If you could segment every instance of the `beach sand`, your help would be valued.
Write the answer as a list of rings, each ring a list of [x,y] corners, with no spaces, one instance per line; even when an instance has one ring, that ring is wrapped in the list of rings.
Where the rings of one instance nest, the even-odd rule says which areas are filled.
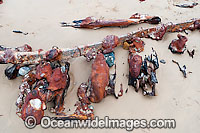
[[[75,19],[80,19],[89,16],[94,16],[97,18],[103,17],[107,19],[128,18],[133,14],[137,12],[152,15],[159,15],[162,19],[162,23],[166,23],[170,22],[177,23],[184,22],[193,18],[199,18],[200,10],[200,5],[189,9],[179,8],[172,5],[176,3],[189,2],[182,0],[147,0],[143,3],[138,0],[64,0],[4,0],[4,2],[0,7],[0,44],[11,47],[21,46],[25,44],[31,45],[34,50],[41,49],[47,50],[54,46],[61,48],[71,48],[76,46],[89,44],[101,41],[107,35],[123,35],[132,31],[136,31],[141,28],[153,27],[156,25],[143,24],[130,26],[127,28],[103,28],[98,30],[94,30],[67,28],[60,27],[59,21],[71,22]],[[171,41],[177,37],[177,33],[167,33],[161,41],[154,41],[150,39],[142,39],[145,43],[145,50],[140,55],[150,55],[152,46],[157,52],[159,59],[163,59],[168,63],[164,64],[160,64],[160,68],[157,71],[158,84],[156,87],[157,96],[152,98],[144,97],[140,90],[137,94],[132,86],[128,86],[128,64],[127,59],[128,55],[128,51],[118,48],[115,50],[117,70],[117,76],[116,91],[119,91],[121,82],[125,91],[128,87],[129,91],[117,100],[112,96],[108,96],[99,103],[94,105],[95,116],[102,118],[105,116],[115,119],[176,119],[176,129],[134,129],[133,132],[142,133],[158,133],[162,132],[185,133],[191,132],[196,133],[200,132],[200,115],[199,111],[200,107],[200,88],[199,84],[200,80],[199,76],[200,72],[198,68],[200,65],[200,42],[199,31],[195,31],[188,34],[181,33],[188,37],[187,48],[190,50],[195,49],[195,54],[193,60],[186,51],[183,55],[178,55],[172,54],[168,48]],[[8,64],[0,65],[0,116],[0,132],[31,132],[39,132],[47,133],[56,132],[126,132],[126,129],[52,129],[54,128],[44,129],[39,126],[31,130],[26,128],[23,121],[16,114],[16,108],[15,104],[19,91],[18,87],[21,82],[21,77],[10,81],[4,76],[4,71]],[[86,82],[91,72],[91,63],[86,62],[84,58],[81,57],[76,59],[70,60],[71,64],[70,73],[72,81],[65,100],[65,113],[71,114],[77,99],[76,91],[81,82]],[[172,63],[172,59],[178,61],[182,66],[186,64],[188,72],[191,71],[187,78],[183,77],[176,64]],[[19,30],[30,33],[28,35],[18,34],[11,32],[14,30]],[[47,109],[45,115],[53,116]]]

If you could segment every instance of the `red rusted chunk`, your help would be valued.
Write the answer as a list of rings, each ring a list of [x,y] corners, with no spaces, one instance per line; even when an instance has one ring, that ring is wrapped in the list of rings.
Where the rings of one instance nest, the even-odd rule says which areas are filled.
[[[23,82],[27,81],[30,86],[34,84],[36,80],[36,76],[32,71],[27,74],[29,75],[25,75],[24,79],[21,81]]]
[[[174,53],[183,54],[186,49],[186,45],[185,45],[188,40],[186,36],[181,36],[183,35],[179,34],[176,36],[180,39],[176,39],[172,40],[172,41],[169,46],[169,48],[173,54]]]
[[[61,56],[61,50],[57,49],[58,48],[54,48],[50,50],[45,53],[46,60],[52,61],[59,60],[60,60]]]
[[[131,53],[129,56],[128,62],[129,64],[129,73],[131,77],[135,79],[139,76],[141,67],[142,65],[142,57],[136,54]]]
[[[15,61],[15,57],[13,51],[11,49],[7,49],[6,51],[5,49],[4,56],[4,62],[8,63],[12,62],[11,63]]]
[[[76,107],[77,105],[77,107],[73,115],[71,115],[72,118],[84,120],[88,119],[92,119],[90,120],[94,119],[94,117],[93,106],[91,109],[91,105],[86,104],[81,102],[77,102],[75,105]]]
[[[34,90],[28,94],[25,99],[25,103],[23,104],[21,113],[21,117],[24,121],[28,116],[32,116],[35,117],[37,126],[39,123],[40,125],[40,122],[42,118],[44,115],[44,110],[46,107],[45,103],[42,100],[37,91]]]
[[[88,87],[86,84],[87,83],[82,83],[79,87],[77,93],[77,97],[78,95],[79,101],[81,101],[82,103],[89,104],[90,104],[90,101],[88,99],[87,95],[86,95]]]
[[[129,51],[133,53],[136,52],[140,52],[144,51],[144,47],[145,43],[138,37],[133,37],[132,42],[130,45],[129,50]]]
[[[3,2],[3,0],[0,0],[0,4],[4,3]]]
[[[91,88],[89,88],[90,90],[90,94],[89,98],[91,102],[99,102],[104,98],[105,94],[105,88],[109,83],[109,68],[107,64],[103,54],[99,53],[94,61],[92,65],[92,70],[90,78],[91,78]]]
[[[55,68],[53,71],[53,73],[50,78],[47,79],[49,83],[49,85],[48,89],[52,91],[55,91],[60,89],[64,89],[66,87],[67,83],[67,77],[66,73],[62,73],[61,70],[61,68]]]
[[[119,38],[117,36],[113,35],[109,35],[107,36],[105,37],[107,38],[104,38],[102,46],[103,48],[103,52],[104,54],[112,52],[116,46],[117,46],[119,42]]]
[[[36,78],[40,80],[41,79],[43,78],[50,79],[52,73],[52,69],[50,63],[44,62],[45,63],[41,63],[37,66],[36,71]]]
[[[189,29],[193,31],[197,29],[200,29],[200,22],[199,21],[195,21],[194,24],[189,27]]]
[[[16,51],[21,52],[32,52],[32,47],[26,44],[22,46],[16,48]]]
[[[147,32],[149,33],[147,37],[148,37],[154,40],[162,40],[163,36],[164,36],[167,30],[167,27],[163,25],[161,27],[153,28],[152,28]]]

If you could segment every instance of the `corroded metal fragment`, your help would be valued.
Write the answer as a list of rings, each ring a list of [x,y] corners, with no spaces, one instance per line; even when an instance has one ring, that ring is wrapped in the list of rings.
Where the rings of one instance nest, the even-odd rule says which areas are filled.
[[[159,17],[155,16],[148,16],[150,15],[135,13],[137,14],[133,14],[129,19],[125,19],[109,20],[97,19],[93,17],[88,17],[84,19],[80,20],[75,20],[74,19],[73,24],[68,24],[64,22],[61,23],[62,27],[68,27],[81,28],[96,29],[104,27],[126,27],[130,25],[135,24],[144,23],[157,24],[161,22],[161,19]]]
[[[166,24],[163,28],[163,26],[155,28],[142,29],[142,30],[136,32],[132,32],[126,35],[120,36],[119,39],[119,46],[125,42],[126,40],[134,37],[145,38],[151,38],[156,40],[160,40],[165,34],[165,29],[167,33],[168,32],[181,32],[187,30],[192,30],[199,29],[199,27],[200,19],[194,19],[184,23],[172,24]],[[4,57],[5,53],[5,51],[0,51],[0,64],[6,63],[19,64],[27,65],[28,64],[38,64],[47,57],[45,57],[45,52],[43,51],[37,52],[39,51],[33,52],[15,52],[11,55],[15,56],[12,58],[15,60],[8,60]],[[100,51],[98,50],[102,50],[102,42],[98,42],[98,43],[91,44],[84,46],[80,46],[75,48],[69,49],[69,48],[60,50],[62,51],[58,59],[61,61],[65,62],[69,60],[71,58],[75,58],[81,56],[92,57],[92,58],[95,56],[92,56],[96,54]],[[88,50],[89,52],[91,48],[92,49],[91,56],[87,56]],[[156,30],[157,28],[157,32]]]
[[[170,49],[172,53],[174,53],[183,54],[186,49],[186,42],[188,41],[187,37],[180,34],[177,35],[178,39],[176,39],[172,40],[172,41],[169,46],[168,48]]]
[[[119,42],[119,38],[117,36],[113,35],[108,35],[107,37],[106,35],[106,39],[105,37],[102,43],[103,53],[106,54],[112,52],[113,52],[114,48],[117,47],[117,46]]]
[[[90,81],[88,82],[91,82],[89,86],[90,91],[90,95],[89,98],[91,102],[99,102],[104,98],[105,94],[105,87],[108,86],[109,82],[109,68],[107,64],[103,54],[99,53],[94,61],[92,65],[92,70],[90,78]]]
[[[24,121],[28,116],[32,116],[35,117],[37,126],[39,123],[40,125],[41,120],[44,115],[44,109],[46,109],[46,106],[44,102],[41,98],[36,91],[33,91],[31,92],[27,95],[25,99],[25,103],[23,104],[21,113],[21,117]]]

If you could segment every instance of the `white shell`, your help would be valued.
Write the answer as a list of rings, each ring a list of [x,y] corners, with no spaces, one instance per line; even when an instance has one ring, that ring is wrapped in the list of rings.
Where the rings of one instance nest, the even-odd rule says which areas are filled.
[[[30,102],[31,105],[34,109],[39,110],[41,109],[42,103],[40,99],[36,98],[37,99],[31,99]]]

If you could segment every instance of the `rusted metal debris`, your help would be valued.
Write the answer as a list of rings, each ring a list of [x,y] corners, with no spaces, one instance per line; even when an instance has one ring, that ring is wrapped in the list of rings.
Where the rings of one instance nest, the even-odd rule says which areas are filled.
[[[134,87],[136,92],[138,92],[140,87],[142,89],[143,95],[152,96],[156,96],[155,89],[155,87],[158,82],[156,76],[156,71],[159,67],[158,59],[157,54],[153,48],[152,49],[153,53],[150,56],[146,57],[146,55],[144,60],[143,61],[141,56],[131,52],[129,54],[129,61],[128,59],[129,65],[129,80],[128,84],[133,86]],[[148,91],[148,86],[150,86],[151,90],[151,92]]]
[[[170,23],[160,27],[160,26],[153,28],[143,29],[139,31],[129,33],[129,34],[118,37],[119,39],[119,44],[116,46],[122,46],[125,41],[130,40],[135,37],[144,38],[150,38],[159,40],[163,37],[165,32],[178,32],[182,32],[186,30],[190,30],[192,31],[196,29],[200,29],[200,19],[194,19],[184,23],[174,24]],[[30,64],[39,64],[43,59],[44,61],[47,57],[47,53],[51,51],[47,51],[47,52],[39,50],[35,52],[18,52],[14,51],[11,49],[12,50],[8,50],[0,51],[0,64],[10,63],[15,64],[19,64],[23,65]],[[100,42],[96,43],[83,46],[79,46],[75,48],[68,48],[59,50],[60,54],[59,59],[61,62],[65,62],[69,60],[71,58],[75,58],[81,56],[87,56],[88,53],[94,53],[91,55],[95,55],[98,51],[103,49],[102,46],[103,42]],[[164,30],[162,29],[166,29],[166,31]],[[160,31],[162,32],[157,32]]]
[[[172,53],[183,54],[186,49],[186,42],[188,41],[187,37],[180,34],[177,35],[178,39],[176,39],[172,40],[172,41],[169,46],[168,48],[170,49]]]
[[[193,58],[194,54],[195,54],[195,50],[194,49],[191,51],[187,50],[187,51],[189,55],[189,56]]]
[[[104,27],[126,27],[130,25],[136,24],[143,23],[157,24],[161,22],[161,19],[157,16],[150,16],[146,14],[142,14],[136,13],[137,14],[133,14],[129,19],[125,19],[109,20],[97,19],[93,17],[88,17],[84,19],[80,20],[75,20],[74,19],[73,24],[70,24],[63,22],[61,24],[62,27],[68,27],[81,28],[96,29]]]
[[[0,0],[0,4],[3,4],[3,0]]]
[[[113,95],[116,97],[114,93],[115,93],[114,88],[115,90],[115,79],[116,77],[109,73],[109,68],[107,64],[104,56],[102,53],[98,53],[92,64],[92,69],[91,74],[89,78],[87,83],[82,83],[79,87],[77,92],[78,100],[76,104],[75,103],[76,108],[75,112],[73,114],[64,116],[59,116],[54,119],[60,119],[64,120],[71,119],[79,119],[83,120],[90,119],[94,119],[94,107],[90,104],[93,103],[98,103],[102,101],[105,97],[109,95]]]
[[[154,40],[161,40],[166,32],[180,32],[186,30],[191,30],[200,29],[200,20],[193,20],[189,22],[178,24],[161,25],[160,27],[146,29],[135,32],[119,37],[112,35],[107,36],[102,42],[70,49],[61,49],[54,47],[50,50],[46,52],[40,49],[36,52],[32,52],[32,48],[27,45],[15,48],[7,48],[0,45],[0,64],[11,63],[14,65],[5,70],[5,72],[9,79],[14,79],[17,75],[23,76],[23,81],[19,88],[20,92],[16,103],[17,107],[17,113],[23,120],[30,115],[35,116],[38,124],[39,124],[46,108],[46,103],[53,101],[55,106],[50,110],[60,116],[60,118],[75,119],[92,119],[94,116],[93,108],[90,104],[90,102],[100,102],[106,95],[113,95],[117,98],[115,94],[116,71],[115,74],[110,74],[108,63],[105,56],[107,54],[113,53],[114,48],[118,46],[124,46],[126,41],[128,43],[127,50],[128,48],[130,53],[129,58],[129,84],[135,86],[136,92],[141,87],[144,95],[155,96],[155,86],[158,82],[156,76],[156,71],[159,67],[158,58],[156,52],[152,49],[154,53],[147,57],[143,61],[141,56],[137,55],[136,52],[142,52],[144,48],[144,42],[139,38],[150,38]],[[67,61],[71,58],[79,57],[80,56],[85,56],[88,61],[94,59],[92,66],[92,70],[87,84],[81,84],[77,93],[79,100],[76,105],[77,107],[73,115],[65,115],[64,111],[64,97],[69,86],[70,77],[68,73],[69,69],[69,64]],[[187,75],[185,71],[186,67],[181,68],[178,63],[178,65],[181,71]],[[149,85],[152,90],[150,93],[148,90],[147,85]],[[123,93],[122,88],[119,92]],[[114,69],[116,70],[116,64]]]
[[[68,73],[69,71],[69,63],[62,63],[55,61],[50,62],[48,61],[44,61],[34,67],[28,73],[23,76],[23,79],[21,84],[19,88],[20,92],[17,99],[16,103],[17,109],[17,113],[21,119],[25,120],[27,116],[34,116],[36,119],[36,124],[40,124],[41,119],[44,115],[44,110],[48,107],[46,107],[48,102],[53,102],[54,104],[53,108],[51,108],[51,112],[55,113],[58,115],[64,115],[64,98],[70,82],[70,78]]]
[[[173,60],[172,61],[172,62],[178,65],[179,69],[183,74],[184,78],[187,78],[186,68],[185,64],[182,68],[177,61]]]
[[[193,8],[193,7],[198,5],[198,3],[194,2],[195,3],[182,4],[176,4],[175,6],[183,8]]]

